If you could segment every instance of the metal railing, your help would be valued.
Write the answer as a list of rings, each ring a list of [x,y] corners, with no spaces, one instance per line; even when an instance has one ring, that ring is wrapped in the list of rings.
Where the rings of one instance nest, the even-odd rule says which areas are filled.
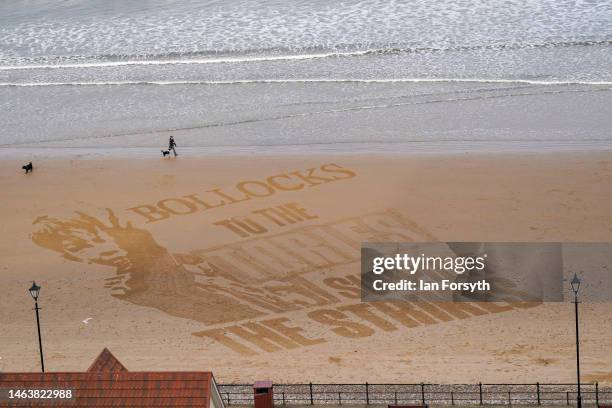
[[[428,404],[447,405],[572,405],[576,404],[577,390],[576,384],[546,384],[542,383],[528,384],[383,384],[321,384],[308,383],[304,384],[274,384],[274,400],[276,405],[322,405],[326,404],[337,405],[349,404],[382,405],[392,404],[397,405],[424,405]],[[218,389],[226,405],[249,405],[254,404],[252,384],[221,384]],[[582,404],[612,404],[612,388],[600,387],[598,383],[582,383],[581,388]]]

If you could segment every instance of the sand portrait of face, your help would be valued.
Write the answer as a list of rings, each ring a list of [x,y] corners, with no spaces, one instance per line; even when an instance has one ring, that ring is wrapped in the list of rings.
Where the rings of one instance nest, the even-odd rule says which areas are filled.
[[[114,228],[115,236],[120,230],[118,223],[111,212],[109,212],[111,227],[104,226],[99,220],[84,214],[79,214],[79,218],[66,220],[51,218],[46,216],[40,217],[33,222],[40,228],[32,235],[33,242],[41,246],[62,253],[64,258],[79,262],[92,263],[115,267],[120,270],[128,270],[132,265],[126,250],[122,249],[117,243],[112,234]]]
[[[67,241],[65,247],[67,251],[85,262],[94,263],[110,266],[114,266],[121,269],[127,269],[131,266],[131,262],[127,257],[127,252],[117,247],[112,237],[106,232],[99,230],[94,234],[81,230],[72,231],[73,237]]]

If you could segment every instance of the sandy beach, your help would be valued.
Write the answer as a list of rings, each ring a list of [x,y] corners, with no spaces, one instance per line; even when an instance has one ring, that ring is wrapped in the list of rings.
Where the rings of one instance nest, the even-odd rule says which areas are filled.
[[[33,280],[42,286],[40,299],[43,343],[48,371],[83,371],[102,348],[107,347],[131,370],[213,370],[218,382],[250,382],[264,377],[279,382],[571,382],[575,378],[573,310],[571,303],[477,305],[471,310],[448,306],[445,313],[425,311],[418,320],[405,318],[419,306],[359,303],[359,243],[369,241],[612,241],[612,152],[463,154],[362,154],[192,156],[185,154],[176,159],[121,158],[37,157],[33,174],[19,172],[23,158],[5,158],[0,165],[1,268],[0,371],[35,371],[38,366],[36,323],[27,289]],[[583,380],[612,384],[611,303],[584,303],[581,308]]]

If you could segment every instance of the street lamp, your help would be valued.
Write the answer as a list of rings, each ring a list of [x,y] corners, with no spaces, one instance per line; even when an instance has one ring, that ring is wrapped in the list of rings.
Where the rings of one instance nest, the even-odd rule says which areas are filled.
[[[35,302],[36,319],[37,323],[38,335],[40,355],[41,364],[41,368],[43,373],[45,372],[44,365],[43,353],[41,337],[40,325],[39,314],[39,309],[37,301],[41,287],[37,285],[34,281],[32,285],[29,289],[31,295]]]
[[[579,331],[578,308],[578,293],[580,286],[581,281],[575,273],[573,277],[570,283],[571,283],[571,287],[574,294],[575,314],[576,338],[576,351],[577,373],[577,408],[582,408],[581,397],[580,374],[580,365],[579,342]]]

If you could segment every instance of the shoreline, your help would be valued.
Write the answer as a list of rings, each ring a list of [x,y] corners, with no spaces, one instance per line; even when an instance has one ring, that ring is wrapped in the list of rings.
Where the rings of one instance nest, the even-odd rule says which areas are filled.
[[[255,155],[260,157],[289,156],[302,156],[307,148],[309,154],[316,154],[324,156],[337,155],[345,156],[349,155],[362,157],[370,155],[397,156],[408,155],[446,156],[467,155],[520,155],[577,154],[594,154],[612,151],[612,141],[573,141],[554,143],[529,142],[525,143],[483,142],[425,142],[393,143],[318,143],[298,145],[245,146],[190,146],[177,148],[180,157],[250,156]],[[160,147],[148,146],[129,147],[111,146],[73,147],[67,146],[23,145],[21,146],[0,146],[0,158],[6,159],[31,157],[49,159],[69,158],[90,159],[109,159],[126,157],[137,159],[153,159],[159,156]]]

